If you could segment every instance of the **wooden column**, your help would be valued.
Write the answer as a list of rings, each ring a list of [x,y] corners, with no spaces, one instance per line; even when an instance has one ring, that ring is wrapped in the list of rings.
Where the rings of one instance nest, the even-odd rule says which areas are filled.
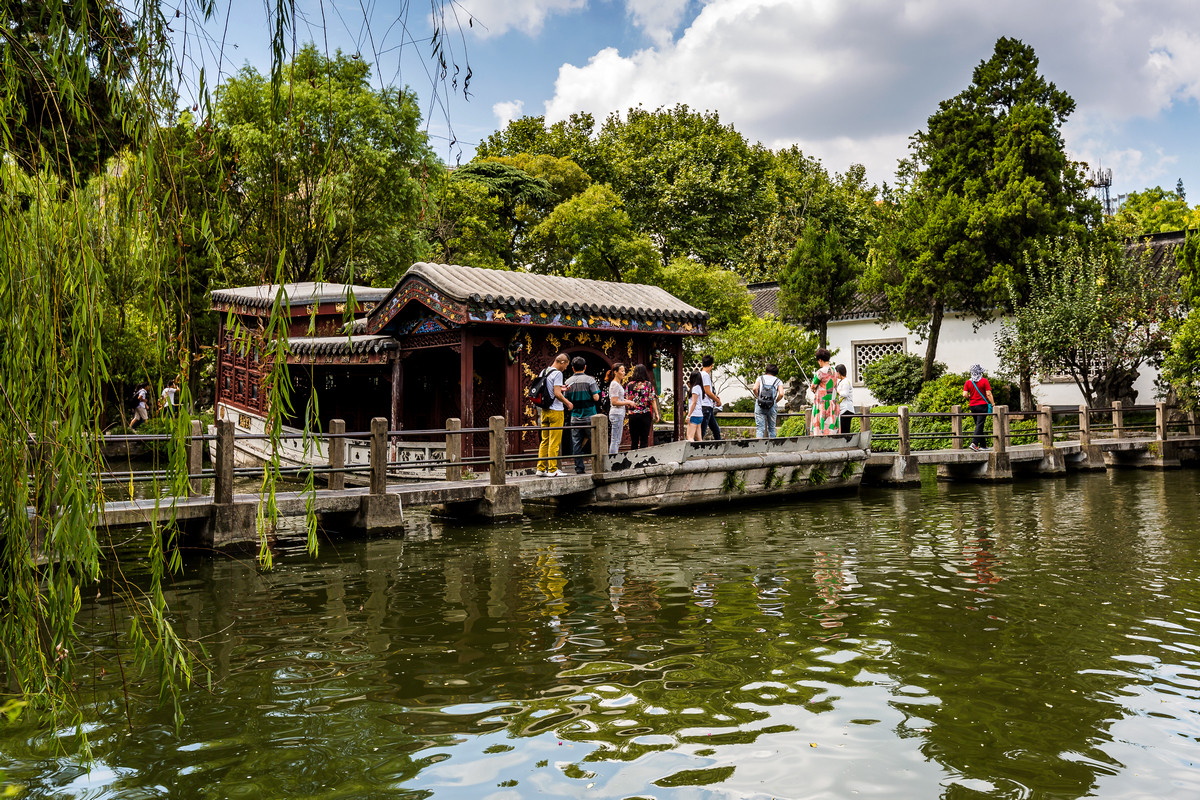
[[[214,492],[214,503],[222,505],[232,504],[233,499],[234,438],[235,426],[233,420],[224,419],[216,422],[217,435]]]
[[[470,428],[474,427],[473,412],[473,364],[474,338],[465,327],[462,332],[460,354],[460,417],[463,427]],[[464,453],[469,456],[474,454],[474,436],[469,436],[463,447]]]
[[[910,455],[911,451],[909,416],[909,408],[901,405],[898,409],[898,455],[905,457]]]
[[[458,465],[462,458],[462,436],[449,432],[461,430],[461,420],[457,418],[451,418],[446,420],[446,428],[448,432],[445,438],[446,461],[451,462],[446,465],[446,480],[451,481],[462,480],[462,467]]]
[[[345,433],[345,421],[340,419],[332,419],[329,424],[329,433],[331,437],[327,439],[328,457],[328,467],[339,470],[345,467],[346,440],[339,436]],[[345,472],[330,472],[328,476],[328,489],[338,491],[345,489]]]
[[[951,421],[952,443],[952,449],[958,450],[963,449],[963,442],[961,409],[961,405],[953,405],[950,410],[952,415]]]
[[[198,477],[202,470],[204,441],[200,438],[202,434],[202,423],[198,420],[191,420],[191,435],[188,445],[188,454],[187,465],[189,476],[197,476],[189,478],[188,482],[189,496],[195,496],[200,494],[202,490],[202,478]]]
[[[491,416],[489,420],[489,462],[490,482],[491,486],[504,486],[506,481],[506,457],[507,453],[505,427],[505,418],[501,416]]]
[[[387,442],[388,420],[382,417],[374,417],[371,421],[370,460],[370,495],[386,495],[387,475]]]
[[[675,437],[676,441],[681,441],[685,438],[686,424],[686,409],[684,385],[684,371],[682,338],[676,337],[672,347],[672,356],[674,361],[673,378],[673,396]],[[649,444],[654,445],[652,436]]]
[[[1053,421],[1051,408],[1048,404],[1039,406],[1038,419],[1039,440],[1044,448],[1051,448],[1054,446],[1053,437]]]
[[[606,471],[608,450],[610,440],[609,421],[606,415],[597,414],[592,416],[590,420],[591,428],[592,470],[593,474],[601,474]]]
[[[1007,430],[1008,416],[1008,407],[1003,405],[997,405],[993,407],[993,449],[996,454],[1006,453],[1008,442]]]
[[[1124,431],[1123,416],[1123,401],[1113,401],[1112,406],[1113,436],[1117,439],[1123,438]]]
[[[404,376],[403,363],[398,353],[392,363],[391,378],[391,403],[390,420],[391,430],[402,430],[402,409]]]

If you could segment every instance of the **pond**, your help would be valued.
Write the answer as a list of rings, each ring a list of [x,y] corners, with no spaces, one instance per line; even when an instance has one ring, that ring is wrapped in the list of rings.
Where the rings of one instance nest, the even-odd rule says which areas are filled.
[[[878,490],[770,507],[733,507],[681,516],[566,514],[493,528],[417,525],[412,539],[326,540],[315,560],[299,544],[282,547],[273,573],[260,574],[251,561],[221,556],[190,559],[169,592],[178,631],[205,651],[200,661],[211,673],[186,694],[180,731],[149,685],[119,668],[129,612],[106,581],[82,611],[86,729],[96,759],[89,770],[74,755],[74,729],[42,730],[26,721],[0,729],[0,768],[31,797],[172,798],[838,798],[859,797],[1136,798],[1200,795],[1200,475],[1118,471],[996,486],[926,483],[918,490]]]

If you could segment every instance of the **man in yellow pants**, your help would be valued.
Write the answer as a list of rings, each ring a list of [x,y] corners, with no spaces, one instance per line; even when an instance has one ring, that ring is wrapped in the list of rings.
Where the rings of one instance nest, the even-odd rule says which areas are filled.
[[[560,453],[564,419],[564,409],[569,410],[574,406],[564,397],[563,372],[569,365],[568,356],[564,353],[559,353],[551,367],[546,370],[546,388],[554,396],[550,409],[540,409],[540,423],[542,427],[537,466],[536,475],[552,477],[564,476],[568,474],[559,470],[558,454]]]

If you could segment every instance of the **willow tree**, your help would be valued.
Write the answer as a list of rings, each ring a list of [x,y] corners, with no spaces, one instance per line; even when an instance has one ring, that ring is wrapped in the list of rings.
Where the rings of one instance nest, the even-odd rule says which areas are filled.
[[[104,388],[114,380],[115,349],[121,340],[106,312],[135,313],[140,349],[120,369],[148,380],[181,377],[184,391],[153,497],[184,493],[188,475],[183,444],[190,426],[193,312],[204,305],[205,280],[193,281],[197,253],[225,265],[237,245],[229,235],[236,210],[188,181],[228,188],[238,181],[228,158],[195,163],[220,143],[193,135],[191,156],[166,127],[178,120],[179,76],[170,46],[177,9],[210,19],[216,0],[160,5],[159,0],[32,0],[0,3],[0,521],[0,597],[5,609],[0,622],[0,709],[23,705],[60,723],[70,717],[85,732],[75,679],[83,657],[76,647],[75,616],[97,593],[103,565],[126,609],[127,628],[111,631],[115,657],[124,676],[157,685],[159,698],[176,704],[197,663],[172,626],[163,583],[183,566],[169,512],[162,507],[143,538],[147,583],[126,581],[107,531],[95,527],[95,508],[103,501]],[[307,122],[284,115],[293,3],[271,5],[269,99],[282,139],[297,137]],[[269,428],[278,437],[289,403],[285,347],[269,352]],[[270,568],[267,534],[278,466],[263,471],[261,566]],[[337,228],[321,224],[317,279],[335,260]],[[435,58],[444,77],[454,61],[444,47],[441,0],[434,0]],[[285,259],[270,258],[260,266],[266,281],[280,283],[291,276]],[[315,185],[321,196],[345,197],[367,187],[346,186],[344,173],[339,186]],[[293,243],[277,235],[298,230],[271,218],[265,228],[284,249]],[[264,197],[283,197],[296,188],[278,183],[260,187]],[[202,78],[195,112],[205,116],[211,107]],[[285,310],[275,306],[268,329],[286,325]],[[406,204],[414,187],[406,182],[380,191],[401,193]],[[389,95],[408,120],[416,114],[397,93]],[[315,85],[329,80],[320,73],[310,76]],[[371,164],[376,173],[397,163]],[[211,116],[196,126],[211,131]],[[404,151],[424,157],[422,146]]]

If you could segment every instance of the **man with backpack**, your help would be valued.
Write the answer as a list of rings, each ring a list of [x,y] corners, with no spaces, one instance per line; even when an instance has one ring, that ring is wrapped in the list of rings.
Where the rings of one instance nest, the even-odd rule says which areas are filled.
[[[149,416],[149,383],[145,383],[140,384],[135,393],[134,400],[135,406],[134,411],[128,426],[131,431],[136,429],[137,425],[148,420]]]
[[[586,372],[587,363],[584,358],[577,356],[570,362],[574,374],[565,382],[565,390],[568,406],[571,410],[571,428],[572,452],[575,456],[575,469],[577,474],[582,474],[586,471],[583,456],[590,443],[590,417],[596,413],[600,390],[596,380]]]
[[[778,377],[778,366],[772,363],[766,366],[764,374],[757,379],[751,390],[756,400],[755,409],[756,434],[758,438],[774,438],[776,434],[776,426],[777,414],[776,404],[780,398],[782,382]]]
[[[568,367],[569,359],[565,353],[559,353],[551,366],[545,368],[534,382],[530,392],[532,400],[539,408],[541,432],[536,475],[554,477],[567,475],[559,469],[558,457],[561,449],[564,409],[571,410],[572,404],[565,399],[564,390],[563,371]]]

